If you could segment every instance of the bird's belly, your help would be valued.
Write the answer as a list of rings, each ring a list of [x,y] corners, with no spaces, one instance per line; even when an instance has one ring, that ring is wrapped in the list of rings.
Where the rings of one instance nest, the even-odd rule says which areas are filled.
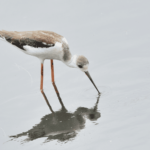
[[[25,51],[24,52],[29,55],[35,56],[43,60],[46,59],[53,59],[62,60],[63,54],[62,47],[63,46],[59,44],[61,43],[58,44],[57,42],[54,47],[43,48],[39,47],[39,48],[32,47],[28,45],[24,46]]]

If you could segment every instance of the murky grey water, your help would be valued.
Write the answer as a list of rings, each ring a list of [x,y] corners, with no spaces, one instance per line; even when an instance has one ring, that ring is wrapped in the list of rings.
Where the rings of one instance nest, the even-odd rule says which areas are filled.
[[[72,54],[83,54],[89,59],[90,65],[89,71],[92,77],[102,94],[98,101],[97,92],[87,77],[83,73],[76,69],[71,69],[67,67],[62,63],[58,61],[54,61],[56,83],[61,95],[65,108],[61,107],[51,83],[50,70],[50,62],[45,60],[44,71],[44,89],[55,114],[50,112],[40,92],[40,63],[38,59],[24,54],[14,47],[4,42],[0,41],[0,71],[0,146],[0,150],[21,149],[29,150],[34,149],[40,150],[49,149],[85,149],[108,150],[113,149],[118,150],[122,149],[133,150],[149,150],[150,146],[150,132],[149,128],[150,124],[149,118],[150,114],[150,78],[150,47],[149,43],[150,37],[150,24],[149,17],[150,13],[149,6],[150,2],[148,0],[112,1],[109,0],[104,2],[98,1],[71,1],[67,0],[59,1],[40,1],[36,0],[23,2],[18,0],[9,1],[0,1],[0,19],[1,17],[0,29],[13,30],[36,30],[41,29],[53,31],[65,36],[69,43]]]

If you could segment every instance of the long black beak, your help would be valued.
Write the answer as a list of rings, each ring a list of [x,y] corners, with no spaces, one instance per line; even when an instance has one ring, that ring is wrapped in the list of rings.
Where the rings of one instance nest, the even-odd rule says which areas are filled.
[[[100,93],[94,82],[91,77],[88,71],[85,72],[85,73],[93,84],[96,89],[97,90],[99,95],[100,95]]]

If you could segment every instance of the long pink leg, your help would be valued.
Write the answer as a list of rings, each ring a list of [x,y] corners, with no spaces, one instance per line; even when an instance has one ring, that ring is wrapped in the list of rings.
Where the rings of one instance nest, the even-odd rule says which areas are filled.
[[[58,90],[54,80],[54,64],[52,59],[51,61],[51,75],[52,83],[58,98],[60,103],[62,107],[62,108],[66,110],[66,109],[63,103]]]
[[[43,63],[41,63],[41,80],[40,89],[43,96],[48,106],[52,113],[54,113],[54,112],[50,104],[49,103],[49,102],[44,92],[43,87]]]

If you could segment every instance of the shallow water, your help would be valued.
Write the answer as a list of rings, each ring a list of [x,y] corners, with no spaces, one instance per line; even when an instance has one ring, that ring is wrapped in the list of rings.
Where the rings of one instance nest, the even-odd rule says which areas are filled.
[[[60,149],[85,149],[108,150],[113,149],[118,150],[122,149],[133,150],[149,150],[150,146],[150,132],[149,128],[150,124],[149,118],[150,114],[150,78],[150,53],[149,38],[150,40],[149,17],[150,13],[149,6],[150,2],[147,0],[143,0],[117,1],[119,0],[101,2],[97,0],[93,1],[71,1],[67,0],[61,1],[51,1],[45,0],[45,2],[40,1],[22,2],[17,0],[9,1],[0,1],[0,10],[1,24],[0,29],[11,30],[36,30],[41,29],[54,31],[66,37],[69,43],[72,54],[83,54],[89,59],[90,65],[89,71],[101,94],[98,102],[98,97],[97,92],[85,74],[76,69],[71,69],[58,61],[54,61],[55,75],[56,84],[59,90],[65,109],[61,106],[51,83],[50,65],[50,61],[46,60],[44,64],[44,90],[55,113],[50,112],[40,92],[40,63],[38,59],[24,54],[14,47],[4,42],[0,41],[1,50],[0,51],[0,67],[1,71],[0,76],[0,150],[21,149],[29,150],[33,149],[42,150],[51,148],[55,150]]]
[[[97,99],[96,103],[94,107],[90,109],[83,107],[81,107],[77,108],[75,112],[71,112],[67,110],[62,101],[61,100],[61,104],[62,108],[58,111],[53,111],[52,109],[52,113],[48,114],[41,118],[41,122],[32,127],[33,128],[29,130],[16,135],[10,136],[13,139],[11,140],[15,140],[21,137],[24,136],[28,137],[21,142],[23,143],[35,140],[39,138],[46,137],[48,138],[44,141],[44,143],[49,142],[53,140],[56,140],[60,142],[66,142],[72,140],[74,140],[77,135],[80,131],[80,130],[84,129],[86,123],[86,119],[88,119],[91,121],[96,121],[101,116],[97,109],[100,96],[98,96]]]

